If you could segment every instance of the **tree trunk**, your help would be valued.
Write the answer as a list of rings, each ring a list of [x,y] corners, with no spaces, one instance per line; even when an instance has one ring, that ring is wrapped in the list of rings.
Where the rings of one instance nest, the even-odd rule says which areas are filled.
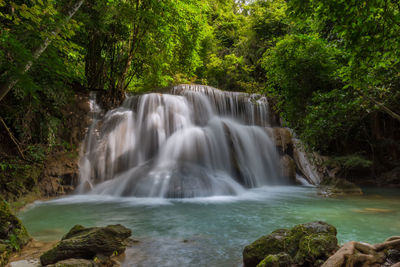
[[[80,0],[71,8],[70,12],[67,13],[65,21],[60,25],[51,33],[49,38],[48,36],[39,47],[33,52],[32,56],[32,60],[28,61],[24,67],[19,74],[23,74],[29,71],[33,64],[35,60],[37,60],[47,48],[55,37],[59,34],[63,26],[72,18],[82,5],[85,0]],[[0,88],[0,102],[4,98],[11,89],[18,83],[19,79],[14,77],[10,77]]]

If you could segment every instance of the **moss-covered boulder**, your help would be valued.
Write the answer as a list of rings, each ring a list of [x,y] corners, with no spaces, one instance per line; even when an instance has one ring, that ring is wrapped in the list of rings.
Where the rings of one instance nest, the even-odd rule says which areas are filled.
[[[322,181],[318,186],[318,194],[323,196],[330,197],[340,196],[351,195],[362,195],[363,193],[360,187],[353,183],[344,179],[338,178],[327,177],[322,180]]]
[[[111,225],[104,227],[98,227],[86,228],[80,225],[76,225],[70,230],[54,248],[44,253],[40,258],[42,265],[54,264],[59,261],[72,258],[83,259],[87,259],[91,260],[95,257],[104,259],[113,255],[120,254],[125,251],[127,240],[131,234],[131,230],[121,225]]]
[[[243,261],[245,267],[255,267],[263,262],[264,266],[287,266],[292,263],[301,266],[317,266],[322,264],[323,260],[326,260],[338,247],[336,236],[337,233],[336,228],[329,224],[324,222],[317,221],[304,224],[297,225],[291,229],[280,229],[273,232],[269,235],[262,237],[246,247],[243,252]],[[285,256],[286,254],[290,259]]]
[[[10,252],[18,250],[27,243],[30,241],[30,237],[26,229],[21,222],[11,211],[8,204],[5,200],[0,197],[0,266],[5,265],[8,259]]]

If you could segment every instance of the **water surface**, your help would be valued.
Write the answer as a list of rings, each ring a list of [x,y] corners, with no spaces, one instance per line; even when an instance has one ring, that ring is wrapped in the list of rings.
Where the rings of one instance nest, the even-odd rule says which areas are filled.
[[[280,187],[267,187],[249,190],[239,196],[214,197],[172,200],[157,198],[125,198],[94,195],[78,195],[45,202],[37,202],[19,215],[32,236],[39,240],[57,240],[75,224],[87,226],[102,226],[110,224],[122,224],[132,229],[134,239],[139,240],[127,251],[125,266],[241,266],[243,247],[258,238],[278,228],[292,227],[296,224],[317,220],[327,221],[337,227],[339,243],[343,243],[352,240],[374,243],[381,242],[389,236],[400,234],[400,195],[398,190],[367,190],[365,196],[334,199],[318,198],[314,188],[306,187],[284,186]]]

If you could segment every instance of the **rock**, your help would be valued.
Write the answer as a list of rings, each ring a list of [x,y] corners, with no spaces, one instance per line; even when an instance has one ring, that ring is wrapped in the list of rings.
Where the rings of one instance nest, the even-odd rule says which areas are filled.
[[[10,267],[41,267],[41,265],[38,260],[20,260],[18,261],[10,262]]]
[[[278,149],[281,154],[285,154],[292,155],[293,153],[292,135],[288,128],[274,127],[276,128],[272,128],[273,136],[276,145]]]
[[[322,265],[323,267],[342,266],[350,266],[348,267],[357,266],[394,266],[399,265],[400,257],[400,236],[394,236],[387,239],[382,243],[375,244],[373,245],[366,243],[351,241],[346,243],[333,255]]]
[[[244,267],[255,267],[263,262],[261,266],[290,266],[291,263],[298,265],[314,266],[315,263],[322,264],[322,261],[327,259],[338,248],[336,236],[336,228],[329,224],[317,221],[309,223],[297,225],[291,229],[280,229],[273,232],[269,235],[262,237],[246,247],[243,252],[243,257]]]
[[[363,193],[360,187],[344,179],[339,178],[335,178],[327,177],[323,179],[323,181],[319,184],[318,189],[318,194],[328,197],[338,196],[351,195],[362,195]]]
[[[54,264],[47,265],[46,267],[94,267],[98,266],[95,262],[90,260],[84,259],[66,259],[68,260],[63,260],[58,262]]]
[[[80,225],[76,225],[68,232],[54,248],[44,253],[40,258],[42,265],[54,264],[59,261],[71,258],[87,259],[91,260],[95,257],[102,258],[109,257],[116,254],[120,254],[125,251],[127,239],[131,234],[131,230],[128,229],[121,225],[111,225],[104,227],[98,227],[86,228]]]
[[[279,229],[266,236],[264,236],[255,241],[251,244],[245,247],[243,253],[243,262],[245,267],[257,266],[266,256],[270,255],[277,254],[285,250],[285,238],[287,237],[289,230],[285,229]]]
[[[8,259],[10,252],[18,250],[23,246],[29,242],[30,238],[29,234],[21,222],[11,211],[6,201],[0,197],[0,266],[4,265]]]
[[[293,138],[292,143],[293,141],[293,147],[294,149],[293,154],[293,158],[295,161],[297,168],[304,177],[310,184],[314,185],[318,185],[320,182],[322,177],[325,170],[321,170],[320,166],[321,166],[323,161],[322,157],[315,153],[308,153],[305,148],[303,144],[300,139]]]
[[[296,179],[296,165],[293,159],[288,155],[284,155],[280,160],[281,166],[281,173],[282,177],[286,177],[287,178],[291,180],[289,181],[295,181]]]

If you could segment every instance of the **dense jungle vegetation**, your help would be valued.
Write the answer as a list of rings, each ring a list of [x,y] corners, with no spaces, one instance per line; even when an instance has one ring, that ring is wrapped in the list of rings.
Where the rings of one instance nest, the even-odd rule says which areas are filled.
[[[65,120],[65,106],[73,101],[74,94],[94,90],[102,92],[117,105],[126,91],[141,92],[180,83],[201,83],[227,90],[267,94],[285,126],[291,127],[311,149],[333,157],[336,163],[346,168],[367,167],[368,175],[373,175],[399,167],[400,143],[400,5],[397,0],[346,1],[340,0],[270,0],[240,1],[236,0],[178,1],[139,0],[0,0],[0,62],[1,170],[15,169],[9,155],[23,155],[29,163],[40,161],[54,149],[67,148],[72,145],[62,136],[70,130]]]

